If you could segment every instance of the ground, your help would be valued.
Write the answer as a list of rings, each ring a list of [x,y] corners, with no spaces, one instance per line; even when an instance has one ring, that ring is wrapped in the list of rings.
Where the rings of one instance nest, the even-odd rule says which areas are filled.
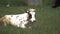
[[[56,9],[49,7],[51,6],[46,6],[42,7],[38,6],[29,6],[25,7],[27,6],[21,7],[23,6],[19,7],[14,7],[16,6],[12,7],[7,7],[9,8],[5,7],[0,7],[0,17],[1,17],[7,14],[19,14],[24,13],[26,9],[31,8],[35,8],[36,10],[36,17],[37,21],[34,23],[34,27],[35,28],[31,29],[26,28],[28,29],[23,29],[19,28],[9,25],[5,27],[4,25],[0,25],[0,34],[60,34],[60,8],[54,8]]]

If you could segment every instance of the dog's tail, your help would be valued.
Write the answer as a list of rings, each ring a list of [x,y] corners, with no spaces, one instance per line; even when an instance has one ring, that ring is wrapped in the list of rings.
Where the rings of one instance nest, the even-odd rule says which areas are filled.
[[[3,23],[5,17],[1,17],[3,18],[0,18],[0,23]]]
[[[10,17],[5,15],[5,17],[4,15],[1,19],[0,17],[0,23],[4,24],[6,26],[8,24],[10,24]]]
[[[6,26],[8,23],[8,21],[5,16],[1,18],[0,19],[0,24],[4,24]]]

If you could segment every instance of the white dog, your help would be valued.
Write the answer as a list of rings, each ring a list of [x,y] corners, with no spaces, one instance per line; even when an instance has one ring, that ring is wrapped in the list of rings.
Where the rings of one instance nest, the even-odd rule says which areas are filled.
[[[27,11],[27,12],[22,14],[12,15],[6,15],[0,19],[1,24],[2,23],[4,23],[5,27],[7,24],[10,24],[18,27],[25,28],[27,27],[25,26],[28,22],[30,19],[31,22],[35,22],[36,21],[35,16],[35,9],[30,9],[28,10]]]

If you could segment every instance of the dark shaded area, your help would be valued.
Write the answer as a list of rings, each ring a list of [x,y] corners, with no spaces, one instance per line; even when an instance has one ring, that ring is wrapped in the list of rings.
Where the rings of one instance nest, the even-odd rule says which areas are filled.
[[[54,8],[59,7],[60,5],[60,0],[55,0],[54,3],[55,4],[51,7]]]

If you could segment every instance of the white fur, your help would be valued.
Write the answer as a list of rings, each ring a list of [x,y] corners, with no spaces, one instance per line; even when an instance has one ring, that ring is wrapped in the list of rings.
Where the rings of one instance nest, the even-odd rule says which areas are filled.
[[[21,27],[21,28],[26,28],[25,24],[27,24],[28,23],[28,20],[27,19],[28,19],[28,13],[18,14],[17,15],[5,15],[4,17],[5,17],[6,20],[7,20],[7,23],[9,22],[10,24],[14,26]],[[30,13],[32,15],[32,18],[30,19],[31,22],[34,22],[36,19],[35,19],[35,12],[34,11],[35,11],[35,9],[29,9],[27,12],[29,12],[30,11]],[[4,20],[4,19],[3,20]],[[5,22],[5,21],[4,21]],[[6,24],[6,23],[5,24]]]

